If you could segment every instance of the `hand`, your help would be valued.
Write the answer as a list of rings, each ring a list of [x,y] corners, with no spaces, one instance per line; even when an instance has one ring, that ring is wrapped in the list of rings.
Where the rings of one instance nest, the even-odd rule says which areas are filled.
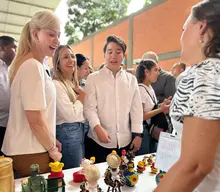
[[[62,150],[62,145],[56,138],[56,147],[57,147],[59,152],[63,151]]]
[[[135,152],[140,149],[142,141],[142,138],[140,136],[136,136],[133,140],[130,146],[130,150],[131,149]]]
[[[85,96],[85,92],[81,87],[77,87],[72,89],[74,89],[74,90],[78,95],[77,101],[78,99],[83,105]]]
[[[50,151],[48,151],[50,157],[55,161],[61,162],[60,161],[62,157],[62,154],[59,152],[57,147],[53,147],[55,148]]]
[[[84,94],[85,94],[85,91],[79,86],[72,89],[79,95]]]
[[[96,125],[94,129],[97,135],[99,141],[103,143],[110,143],[111,142],[111,138],[108,134],[106,130],[104,129],[99,125]]]
[[[168,97],[170,98],[164,99],[163,103],[166,105],[169,105],[171,103],[172,97],[173,96]]]
[[[167,105],[163,103],[158,107],[162,110],[160,111],[164,113],[164,114],[168,114],[169,113],[170,105]]]

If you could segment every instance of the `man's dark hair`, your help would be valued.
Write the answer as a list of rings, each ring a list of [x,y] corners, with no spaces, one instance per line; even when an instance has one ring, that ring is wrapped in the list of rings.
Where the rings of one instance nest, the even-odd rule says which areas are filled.
[[[123,53],[127,52],[126,51],[127,46],[126,45],[124,41],[115,35],[110,35],[112,36],[108,36],[106,40],[106,43],[103,50],[105,54],[106,52],[106,50],[109,43],[113,42],[119,45],[122,49]]]
[[[181,62],[179,64],[180,68],[182,68],[185,72],[186,66],[186,64]]]
[[[152,68],[157,65],[156,61],[151,59],[145,59],[147,60],[142,60],[138,66],[136,70],[136,76],[138,83],[143,83],[146,77],[145,75],[145,71],[146,69],[150,71],[151,71]]]
[[[77,62],[77,66],[80,67],[82,66],[84,61],[88,60],[89,59],[82,54],[79,53],[75,55],[76,57]]]
[[[16,41],[15,39],[9,36],[0,36],[0,46],[3,47],[1,46],[6,46]]]

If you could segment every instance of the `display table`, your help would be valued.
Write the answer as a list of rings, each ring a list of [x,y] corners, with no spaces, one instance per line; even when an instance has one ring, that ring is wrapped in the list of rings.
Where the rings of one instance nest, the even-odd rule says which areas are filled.
[[[155,174],[151,174],[150,171],[150,167],[148,167],[143,174],[139,174],[139,180],[136,186],[134,187],[130,187],[124,186],[122,189],[123,192],[151,192],[155,189],[156,185],[155,178]],[[73,173],[79,170],[81,168],[74,168],[72,169],[64,170],[64,178],[66,185],[65,191],[68,192],[79,192],[80,190],[80,183],[74,183],[73,180]],[[100,177],[99,184],[101,188],[102,188],[104,192],[106,192],[108,187],[104,182],[104,174],[107,167],[107,163],[101,163],[95,165],[99,168],[101,175],[101,179]],[[18,179],[16,180],[15,181],[15,192],[21,192],[21,180],[24,180],[22,179]],[[136,156],[134,160],[135,166],[137,166],[138,161],[142,160],[143,158],[143,156]],[[48,174],[44,174],[44,175],[46,178]]]

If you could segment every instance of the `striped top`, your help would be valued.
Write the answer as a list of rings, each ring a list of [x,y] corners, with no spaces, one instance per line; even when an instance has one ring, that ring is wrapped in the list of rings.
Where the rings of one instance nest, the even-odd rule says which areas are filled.
[[[184,116],[192,116],[204,119],[211,120],[220,120],[220,59],[209,58],[201,63],[193,66],[185,73],[178,86],[177,91],[172,101],[170,110],[170,114],[172,121],[174,127],[177,133],[181,135],[183,126]],[[216,157],[213,171],[205,178],[195,191],[196,192],[215,192],[220,191],[220,146],[219,148]]]

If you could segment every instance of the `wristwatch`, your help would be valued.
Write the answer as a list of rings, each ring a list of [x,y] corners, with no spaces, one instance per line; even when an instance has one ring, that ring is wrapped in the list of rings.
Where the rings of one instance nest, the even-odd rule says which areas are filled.
[[[142,133],[132,133],[134,137],[138,136],[142,138],[143,138],[144,134]]]

